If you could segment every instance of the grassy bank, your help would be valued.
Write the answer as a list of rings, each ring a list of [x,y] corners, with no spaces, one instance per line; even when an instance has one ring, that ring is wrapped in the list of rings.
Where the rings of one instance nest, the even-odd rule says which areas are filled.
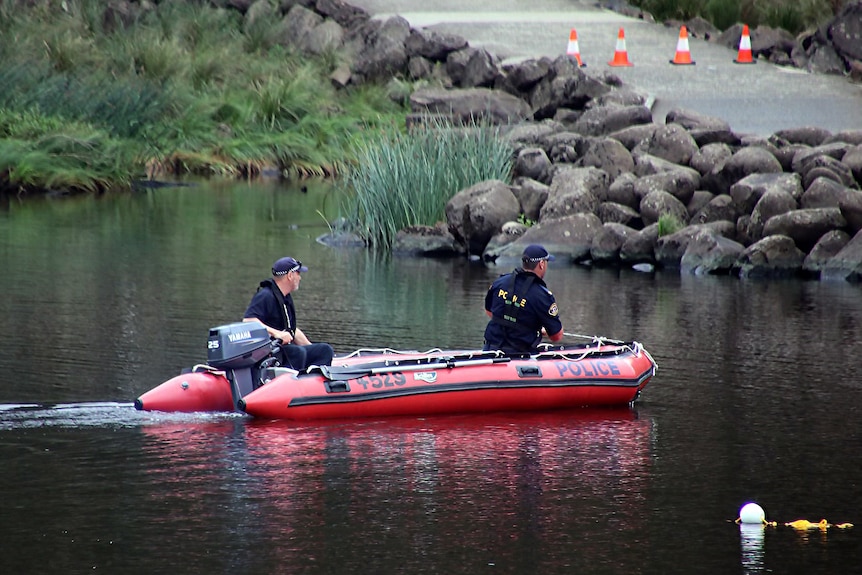
[[[0,115],[0,191],[19,193],[44,190],[95,191],[129,184],[133,179],[161,174],[251,175],[270,167],[289,174],[328,175],[339,173],[353,160],[359,145],[382,126],[403,125],[404,110],[387,98],[382,88],[373,86],[336,92],[327,78],[339,62],[337,53],[314,58],[299,54],[280,40],[279,17],[257,18],[252,25],[234,10],[214,8],[205,3],[177,0],[162,2],[125,25],[106,17],[105,3],[98,0],[71,0],[30,4],[14,0],[1,0],[0,7]]]
[[[719,29],[724,30],[736,23],[744,23],[750,26],[766,25],[787,30],[793,34],[798,34],[806,29],[818,26],[836,14],[849,0],[631,0],[632,4],[649,12],[659,21],[670,19],[684,20],[697,16],[703,17],[713,23]]]

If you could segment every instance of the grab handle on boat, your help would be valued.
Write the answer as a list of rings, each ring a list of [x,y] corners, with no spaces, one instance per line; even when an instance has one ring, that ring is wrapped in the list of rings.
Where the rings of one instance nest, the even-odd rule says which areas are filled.
[[[493,357],[491,358],[457,360],[452,358],[441,358],[437,361],[432,363],[424,363],[381,366],[365,366],[361,365],[351,366],[321,366],[321,372],[328,380],[345,380],[385,373],[390,373],[410,371],[424,371],[436,369],[452,369],[452,368],[503,363],[511,361],[509,357]]]

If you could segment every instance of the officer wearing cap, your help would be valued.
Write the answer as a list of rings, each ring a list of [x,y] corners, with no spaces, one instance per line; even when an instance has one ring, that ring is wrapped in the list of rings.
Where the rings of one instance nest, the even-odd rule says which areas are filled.
[[[312,343],[297,325],[295,309],[291,293],[299,288],[302,273],[308,271],[307,267],[293,257],[282,257],[272,265],[272,278],[261,282],[244,315],[243,321],[255,321],[263,324],[272,338],[282,341],[282,364],[301,371],[312,365],[330,365],[334,354],[333,348],[328,343]]]
[[[554,296],[548,289],[543,279],[547,270],[548,262],[555,259],[543,246],[534,244],[526,247],[522,256],[522,267],[495,280],[485,296],[485,310],[491,319],[486,328],[484,350],[499,350],[509,353],[535,353],[544,334],[554,343],[563,338],[563,327],[558,315],[558,309]]]

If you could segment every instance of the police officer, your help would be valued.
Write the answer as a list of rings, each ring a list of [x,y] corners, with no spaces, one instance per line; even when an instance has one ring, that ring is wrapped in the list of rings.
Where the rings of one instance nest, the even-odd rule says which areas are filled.
[[[526,247],[522,256],[522,266],[494,281],[485,297],[485,310],[491,319],[486,328],[484,350],[500,350],[507,353],[533,353],[537,351],[544,334],[554,343],[563,338],[563,327],[558,315],[558,308],[553,295],[548,289],[543,279],[547,270],[548,262],[555,259],[543,246],[534,244]]]
[[[328,343],[312,343],[297,325],[296,314],[291,292],[298,290],[301,280],[301,273],[308,271],[307,267],[293,257],[282,257],[272,265],[272,278],[261,282],[244,315],[243,321],[255,321],[263,324],[272,338],[280,341],[282,345],[282,364],[287,365],[296,370],[301,371],[312,365],[331,365],[334,353],[333,349]]]

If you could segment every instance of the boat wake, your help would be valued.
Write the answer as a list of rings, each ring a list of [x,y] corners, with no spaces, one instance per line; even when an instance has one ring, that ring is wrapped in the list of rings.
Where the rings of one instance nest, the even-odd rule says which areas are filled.
[[[24,403],[0,404],[0,431],[46,427],[63,427],[76,428],[99,427],[138,427],[144,425],[171,422],[197,422],[240,417],[245,417],[237,413],[146,413],[135,410],[133,402],[78,402],[50,404]]]

